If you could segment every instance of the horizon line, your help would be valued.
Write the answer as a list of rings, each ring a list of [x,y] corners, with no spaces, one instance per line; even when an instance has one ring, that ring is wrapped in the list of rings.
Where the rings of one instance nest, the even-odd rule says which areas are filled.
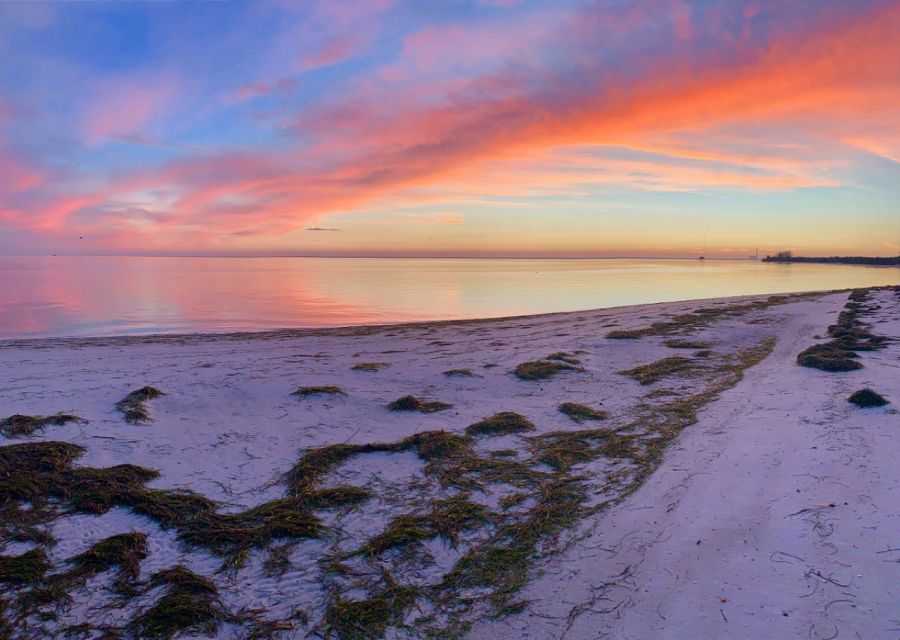
[[[514,255],[469,255],[447,254],[438,255],[396,254],[362,254],[358,255],[322,254],[298,254],[286,253],[264,254],[238,254],[144,253],[91,253],[87,254],[67,253],[0,253],[0,257],[6,258],[27,257],[115,257],[142,258],[308,258],[331,259],[433,259],[466,260],[478,259],[489,260],[657,260],[700,260],[749,261],[762,261],[765,256],[747,255],[743,256],[699,255],[682,255],[670,256],[648,255],[576,256],[552,255],[536,255],[532,256]],[[893,258],[897,256],[851,255],[813,255],[796,257],[817,259],[826,258]]]

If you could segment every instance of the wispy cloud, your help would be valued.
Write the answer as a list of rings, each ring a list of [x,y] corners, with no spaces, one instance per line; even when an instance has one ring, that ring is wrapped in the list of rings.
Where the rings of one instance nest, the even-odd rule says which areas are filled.
[[[65,103],[34,111],[54,91],[31,84],[3,92],[33,100],[22,112],[0,103],[0,192],[8,195],[0,208],[3,224],[40,233],[78,233],[104,226],[122,233],[105,237],[123,251],[136,242],[162,247],[194,242],[222,246],[245,239],[274,244],[294,232],[338,230],[309,224],[335,213],[363,208],[384,199],[411,208],[432,202],[442,209],[426,213],[396,212],[366,223],[388,226],[458,225],[467,219],[462,203],[514,200],[513,204],[557,197],[589,199],[610,190],[635,194],[732,193],[737,205],[745,195],[854,187],[861,153],[897,162],[900,157],[900,57],[895,35],[900,29],[900,8],[894,2],[818,3],[664,0],[621,3],[495,3],[430,16],[415,3],[386,1],[350,5],[320,2],[273,4],[246,11],[234,6],[220,38],[207,44],[191,41],[190,23],[174,24],[169,46],[151,59],[135,48],[130,68],[108,68],[94,59],[35,61],[35,78],[67,77],[77,62],[80,91],[59,85]],[[242,24],[273,33],[256,51],[239,47]],[[81,19],[77,6],[54,15],[47,25]],[[191,75],[180,64],[207,64],[215,73]],[[70,155],[61,159],[59,141],[67,136]],[[551,229],[556,212],[549,207],[546,224]]]

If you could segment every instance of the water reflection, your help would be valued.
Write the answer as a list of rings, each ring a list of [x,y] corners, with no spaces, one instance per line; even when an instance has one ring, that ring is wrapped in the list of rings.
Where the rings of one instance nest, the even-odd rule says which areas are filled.
[[[835,265],[782,265],[737,261],[615,260],[514,260],[251,258],[1,257],[0,262],[0,338],[137,333],[252,330],[282,327],[315,327],[414,320],[502,316],[742,294],[830,289],[898,283],[898,269]]]

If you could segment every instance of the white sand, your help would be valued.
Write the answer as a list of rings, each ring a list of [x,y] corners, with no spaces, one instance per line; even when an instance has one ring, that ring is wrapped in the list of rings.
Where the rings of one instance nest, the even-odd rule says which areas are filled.
[[[591,535],[535,568],[535,578],[522,595],[531,601],[527,611],[499,622],[475,624],[474,638],[641,638],[876,637],[897,636],[897,580],[900,575],[898,531],[898,414],[891,409],[857,410],[844,400],[855,389],[870,385],[900,405],[899,344],[861,356],[866,368],[847,374],[829,374],[796,366],[795,355],[822,334],[846,301],[846,294],[833,294],[716,322],[693,337],[714,342],[716,351],[740,348],[771,334],[779,339],[775,352],[714,404],[671,446],[660,469],[633,495],[586,524]],[[612,423],[626,422],[647,389],[615,372],[675,354],[658,339],[606,340],[608,330],[638,327],[701,307],[735,303],[735,299],[663,304],[492,321],[247,335],[0,342],[0,415],[74,412],[89,422],[50,428],[37,438],[77,443],[88,448],[79,464],[99,467],[128,462],[161,470],[151,486],[187,488],[239,510],[285,495],[280,479],[306,447],[345,442],[394,441],[421,430],[457,430],[499,410],[524,413],[542,432],[576,428],[555,406],[565,400],[602,405]],[[343,465],[332,481],[373,487],[379,496],[354,513],[322,516],[341,531],[338,541],[302,541],[291,555],[295,567],[281,579],[262,577],[260,553],[235,575],[215,577],[229,607],[265,608],[270,619],[284,618],[299,606],[316,622],[327,596],[315,561],[334,544],[347,551],[395,517],[434,496],[405,496],[400,510],[391,493],[420,475],[423,464],[413,453],[366,455]],[[181,548],[172,532],[119,508],[101,516],[69,516],[56,522],[51,557],[59,562],[111,534],[137,529],[151,536],[151,554],[142,565],[142,576],[182,561],[204,575],[213,575],[221,560]],[[583,350],[583,372],[567,373],[546,382],[522,382],[508,373],[516,364],[555,352]],[[147,403],[153,423],[128,425],[112,405],[131,390],[149,383],[167,394]],[[453,403],[454,409],[430,415],[390,413],[384,405],[407,393]],[[900,337],[900,299],[888,291],[876,294],[882,305],[874,331]],[[427,585],[445,572],[461,552],[434,541],[435,567],[418,568],[414,578]],[[299,386],[327,384],[343,386],[348,397],[296,399],[289,394]],[[66,624],[83,621],[99,590],[87,589],[63,617]],[[481,442],[481,450],[517,447],[516,436]],[[389,364],[375,374],[350,370],[358,361]],[[477,499],[492,507],[510,488],[497,487]],[[443,370],[469,368],[479,377],[446,377]],[[122,623],[123,611],[105,613],[107,623]],[[9,544],[2,553],[21,553],[29,546]],[[299,626],[282,637],[302,637],[309,629]],[[599,478],[608,469],[599,464],[588,469]],[[219,637],[236,637],[237,631],[224,626]]]
[[[900,637],[900,426],[900,342],[862,356],[865,369],[836,375],[796,366],[795,356],[834,319],[835,310],[809,312],[815,305],[799,305],[780,328],[778,347],[767,360],[749,371],[744,381],[704,411],[698,424],[688,429],[669,450],[663,465],[638,492],[600,518],[592,535],[549,565],[544,576],[532,583],[524,596],[532,599],[531,614],[477,629],[474,638],[893,638]],[[900,299],[888,291],[873,297],[882,305],[872,328],[880,335],[900,337]],[[845,400],[853,391],[869,386],[894,401],[893,408],[859,410]]]

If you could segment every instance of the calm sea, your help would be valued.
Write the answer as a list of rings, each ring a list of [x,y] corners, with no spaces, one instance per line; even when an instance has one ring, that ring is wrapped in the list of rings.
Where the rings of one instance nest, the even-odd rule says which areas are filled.
[[[900,282],[900,269],[836,265],[781,265],[742,261],[636,260],[540,260],[272,258],[15,257],[0,257],[0,338],[255,330],[290,327],[319,327],[418,320],[505,316],[722,296],[814,290],[890,284]]]

